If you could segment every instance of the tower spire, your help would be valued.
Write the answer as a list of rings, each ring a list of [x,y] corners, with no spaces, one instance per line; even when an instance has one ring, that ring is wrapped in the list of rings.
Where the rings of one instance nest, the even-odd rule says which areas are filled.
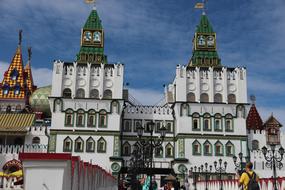
[[[28,59],[29,63],[31,60],[32,52],[32,48],[30,47],[28,47]]]
[[[21,46],[22,40],[22,30],[20,28],[19,33],[19,40],[18,45]]]

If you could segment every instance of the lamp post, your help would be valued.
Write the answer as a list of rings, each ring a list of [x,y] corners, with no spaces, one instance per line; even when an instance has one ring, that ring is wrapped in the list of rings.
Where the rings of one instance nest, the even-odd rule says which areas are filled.
[[[212,165],[209,166],[209,169],[208,167],[208,163],[207,162],[203,165],[205,165],[205,167],[202,165],[200,166],[201,170],[201,174],[205,174],[205,183],[206,187],[205,190],[208,190],[208,176],[212,171]]]
[[[217,173],[218,171],[219,175],[220,189],[221,190],[223,190],[222,177],[222,173],[223,173],[225,172],[227,167],[227,163],[225,160],[224,165],[223,167],[222,164],[222,159],[219,159],[217,163],[217,161],[214,162],[214,166]]]
[[[243,157],[243,153],[241,151],[238,155],[238,158],[237,156],[233,156],[234,166],[235,164],[235,169],[239,174],[240,175],[241,175],[245,168],[246,162],[250,161],[249,160],[249,157]],[[245,162],[243,162],[243,158],[245,158]],[[239,157],[239,162],[238,160]]]
[[[194,190],[197,190],[196,181],[197,183],[197,176],[198,178],[201,171],[201,168],[196,166],[192,167],[191,167],[189,171],[189,176],[193,178],[193,180]]]
[[[276,167],[280,169],[284,166],[283,165],[281,161],[283,160],[284,152],[284,148],[281,146],[278,151],[276,150],[275,149],[275,145],[270,145],[271,149],[269,151],[265,145],[262,149],[262,152],[266,161],[266,167],[274,169],[273,170],[274,190],[278,190],[277,185],[277,179]]]
[[[153,152],[157,146],[158,147],[161,146],[164,140],[166,133],[166,129],[163,125],[159,130],[160,134],[160,137],[155,139],[153,135],[155,122],[151,121],[145,126],[145,129],[142,125],[138,127],[137,128],[137,133],[139,138],[138,143],[143,149],[143,153],[144,157],[143,160],[144,162],[143,167],[145,167],[150,168],[149,172],[153,166]],[[152,183],[152,179],[153,175],[152,172],[148,173],[148,174],[150,177],[150,185],[149,190],[153,190]],[[150,134],[151,135],[144,138],[143,139],[143,134],[145,132]]]

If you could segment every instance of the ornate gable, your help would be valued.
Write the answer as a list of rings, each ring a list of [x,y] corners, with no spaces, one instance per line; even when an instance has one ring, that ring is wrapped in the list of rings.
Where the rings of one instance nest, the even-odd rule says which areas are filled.
[[[261,130],[265,129],[263,127],[263,123],[261,118],[255,106],[255,104],[252,104],[252,105],[249,112],[247,117],[246,122],[247,129],[252,130]]]

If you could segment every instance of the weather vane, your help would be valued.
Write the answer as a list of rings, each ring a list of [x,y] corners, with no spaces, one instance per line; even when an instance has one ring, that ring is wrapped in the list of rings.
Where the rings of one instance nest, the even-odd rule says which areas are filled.
[[[93,4],[93,9],[96,9],[96,0],[85,0],[85,3],[88,4]]]
[[[195,9],[202,9],[202,14],[205,15],[206,13],[206,5],[208,1],[209,0],[202,0],[202,2],[199,2],[195,4]]]

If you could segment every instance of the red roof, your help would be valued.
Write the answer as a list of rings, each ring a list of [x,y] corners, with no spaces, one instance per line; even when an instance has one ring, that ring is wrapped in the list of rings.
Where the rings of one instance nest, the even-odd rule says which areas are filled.
[[[263,130],[263,123],[261,118],[254,104],[253,103],[248,114],[246,121],[247,129],[256,130]]]

